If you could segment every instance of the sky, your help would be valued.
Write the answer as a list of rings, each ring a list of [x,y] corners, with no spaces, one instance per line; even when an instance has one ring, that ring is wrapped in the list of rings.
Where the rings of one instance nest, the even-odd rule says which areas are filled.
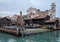
[[[56,5],[56,17],[60,17],[59,10],[60,12],[60,7],[59,3],[60,5],[60,0],[0,0],[0,16],[9,16],[18,15],[21,10],[24,16],[25,15],[27,14],[27,10],[29,7],[33,7],[41,10],[48,10],[52,7],[51,6],[50,7],[51,3],[55,3]]]

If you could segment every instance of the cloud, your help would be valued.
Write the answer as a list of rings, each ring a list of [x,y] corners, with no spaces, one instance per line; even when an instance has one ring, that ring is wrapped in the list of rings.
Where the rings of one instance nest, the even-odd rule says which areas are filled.
[[[0,0],[0,15],[2,16],[7,16],[4,14],[11,15],[18,14],[20,10],[24,13],[22,14],[26,14],[27,9],[30,7],[39,8],[37,9],[44,10],[52,8],[50,6],[50,4],[53,2],[55,2],[57,6],[56,10],[57,8],[57,16],[60,16],[59,14],[60,12],[59,13],[60,9],[59,11],[60,7],[60,4],[59,6],[60,0],[46,0],[48,1],[44,0]],[[3,14],[4,15],[2,15],[2,14]]]
[[[35,6],[40,4],[40,1],[38,0],[39,1],[35,0],[30,0],[30,1],[34,6],[35,4]]]
[[[0,16],[13,16],[11,15],[16,14],[18,13],[6,11],[0,11]]]
[[[45,6],[43,2],[44,2],[46,1],[44,0],[31,0],[29,1],[33,4],[31,5],[38,6],[42,5],[43,6],[44,5]],[[45,4],[46,4],[47,3],[45,3]]]

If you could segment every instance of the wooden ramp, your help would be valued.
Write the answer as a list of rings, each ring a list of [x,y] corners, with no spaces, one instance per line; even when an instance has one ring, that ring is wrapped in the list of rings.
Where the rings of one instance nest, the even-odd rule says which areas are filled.
[[[19,28],[1,28],[0,26],[0,31],[3,32],[5,32],[15,34],[18,36],[19,34]]]

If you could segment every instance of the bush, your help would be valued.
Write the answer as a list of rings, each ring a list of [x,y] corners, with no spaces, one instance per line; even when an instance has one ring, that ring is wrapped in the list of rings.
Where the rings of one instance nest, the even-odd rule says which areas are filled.
[[[43,29],[47,29],[47,26],[43,25],[45,26],[42,26]]]

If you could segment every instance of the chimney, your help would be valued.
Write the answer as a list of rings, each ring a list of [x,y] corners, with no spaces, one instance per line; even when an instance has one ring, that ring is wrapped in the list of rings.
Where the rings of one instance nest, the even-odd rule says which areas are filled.
[[[20,11],[20,16],[22,16],[22,11]]]

